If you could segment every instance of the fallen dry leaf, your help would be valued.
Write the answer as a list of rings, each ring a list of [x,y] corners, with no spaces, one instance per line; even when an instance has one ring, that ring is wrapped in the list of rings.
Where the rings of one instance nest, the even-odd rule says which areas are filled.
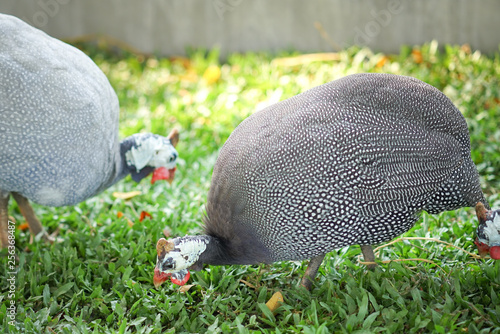
[[[221,75],[221,71],[219,67],[215,65],[210,65],[205,71],[203,75],[204,80],[209,84],[213,84],[218,81]]]
[[[113,192],[112,195],[116,198],[126,200],[128,200],[134,197],[142,194],[142,192],[140,191],[134,191],[130,192]]]
[[[414,49],[411,53],[414,61],[415,63],[419,64],[423,62],[423,56],[421,51],[419,50]]]
[[[18,228],[18,229],[23,231],[29,229],[29,224],[27,223],[23,223],[19,225]]]
[[[379,68],[383,67],[385,64],[389,59],[387,56],[384,56],[377,62],[376,67]]]
[[[244,283],[246,285],[251,288],[256,289],[256,286],[250,283],[249,282],[242,279],[240,279],[240,282]]]
[[[179,288],[179,292],[184,293],[188,291],[189,291],[190,288],[194,286],[194,284],[189,284],[191,285],[184,285]]]
[[[145,211],[141,211],[139,219],[140,222],[142,222],[146,217],[151,219],[152,218],[151,214]]]
[[[274,313],[276,310],[284,300],[282,295],[279,291],[273,294],[273,295],[266,304],[266,305],[270,310],[270,311]]]
[[[129,227],[131,227],[135,224],[126,216],[125,216],[123,212],[119,211],[118,213],[117,211],[117,218],[122,219],[120,218],[124,218],[126,220]]]

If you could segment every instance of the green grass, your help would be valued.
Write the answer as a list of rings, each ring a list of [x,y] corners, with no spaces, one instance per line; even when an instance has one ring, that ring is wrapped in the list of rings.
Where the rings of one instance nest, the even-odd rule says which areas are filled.
[[[165,134],[175,126],[182,132],[178,148],[181,158],[174,183],[135,183],[129,178],[98,196],[74,207],[48,208],[34,205],[37,214],[49,232],[60,229],[61,242],[52,245],[41,242],[29,243],[29,232],[16,230],[16,246],[20,261],[16,281],[17,326],[9,328],[12,333],[184,333],[192,332],[285,333],[500,333],[500,261],[474,259],[460,250],[430,241],[405,241],[383,248],[381,260],[423,258],[433,263],[417,261],[382,264],[373,272],[356,262],[361,251],[357,245],[327,254],[311,293],[297,287],[307,263],[286,262],[263,266],[237,266],[211,267],[193,274],[188,284],[194,284],[186,294],[168,282],[156,291],[151,282],[156,259],[155,244],[165,226],[169,226],[173,236],[199,233],[204,204],[218,150],[235,127],[246,117],[268,104],[293,96],[307,89],[356,72],[384,72],[413,76],[432,84],[446,93],[466,116],[470,129],[474,160],[478,166],[484,190],[493,206],[500,207],[500,58],[471,53],[465,48],[446,46],[440,52],[433,43],[415,49],[403,48],[400,54],[388,57],[365,49],[350,49],[339,53],[340,60],[307,63],[291,67],[276,65],[272,59],[298,54],[232,54],[221,65],[217,52],[193,52],[188,59],[147,58],[124,53],[114,54],[87,45],[85,49],[104,71],[117,91],[121,105],[121,137],[142,131]],[[477,223],[472,208],[432,216],[426,215],[405,235],[437,238],[476,253],[473,243]],[[0,257],[0,326],[7,329],[7,259]],[[278,290],[284,295],[284,304],[273,314],[263,305]],[[112,197],[114,191],[125,192],[139,190],[143,193],[128,202]],[[220,78],[215,82],[202,78],[210,66],[220,68]],[[24,220],[13,203],[9,212],[19,225]],[[138,222],[138,212],[150,212],[153,218]],[[136,223],[131,227],[126,218]],[[118,211],[126,216],[117,218]]]

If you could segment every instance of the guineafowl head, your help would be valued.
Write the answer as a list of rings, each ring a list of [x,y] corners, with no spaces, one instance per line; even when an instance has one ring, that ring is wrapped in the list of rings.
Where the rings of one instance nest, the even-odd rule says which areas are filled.
[[[189,280],[190,274],[188,269],[198,270],[201,269],[202,264],[198,262],[201,254],[205,252],[210,241],[210,237],[206,236],[187,236],[185,237],[168,240],[161,238],[158,240],[156,248],[157,252],[157,263],[154,272],[154,283],[155,287],[159,287],[169,277],[173,284],[183,285]]]
[[[148,175],[153,173],[151,183],[163,179],[172,182],[174,176],[178,154],[174,146],[175,142],[169,138],[153,134],[148,133],[146,134],[136,134],[126,139],[122,144],[127,168],[131,174],[133,180],[138,182]]]
[[[475,243],[478,248],[479,254],[483,256],[489,253],[491,258],[499,260],[500,258],[500,210],[487,210],[481,202],[476,205],[476,213],[478,217],[479,223],[477,230]]]

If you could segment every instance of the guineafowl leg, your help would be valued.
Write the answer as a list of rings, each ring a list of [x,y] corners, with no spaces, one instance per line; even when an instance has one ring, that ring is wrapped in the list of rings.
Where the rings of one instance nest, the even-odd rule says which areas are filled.
[[[0,191],[0,240],[1,248],[6,248],[8,245],[8,209],[9,193],[5,194]]]
[[[363,255],[365,263],[366,262],[375,262],[375,258],[373,250],[371,245],[360,245]],[[374,263],[375,264],[369,264],[367,265],[368,269],[373,269],[378,265]]]
[[[48,235],[43,231],[43,228],[40,222],[37,218],[29,202],[26,198],[21,195],[17,193],[11,193],[17,203],[20,209],[21,213],[25,218],[29,226],[30,231],[33,237],[34,237],[41,233],[44,233],[43,237],[45,240],[52,241]]]
[[[312,286],[314,279],[321,264],[325,256],[325,254],[318,256],[311,259],[302,279],[300,284],[308,290],[310,290]]]

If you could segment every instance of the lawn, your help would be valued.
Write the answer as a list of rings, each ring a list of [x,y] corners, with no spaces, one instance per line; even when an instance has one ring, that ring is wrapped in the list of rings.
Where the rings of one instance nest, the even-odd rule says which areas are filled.
[[[210,267],[192,274],[189,289],[181,290],[167,281],[158,291],[151,283],[156,259],[155,245],[167,226],[172,236],[201,233],[200,225],[213,168],[219,149],[236,126],[255,111],[313,87],[353,73],[379,72],[409,75],[430,83],[444,92],[465,115],[470,128],[473,159],[478,167],[483,188],[492,206],[500,208],[500,55],[487,57],[466,47],[439,46],[432,43],[415,48],[403,48],[398,55],[377,54],[367,49],[354,48],[314,59],[292,52],[280,54],[231,54],[221,63],[217,51],[192,51],[189,57],[169,59],[139,56],[104,46],[85,45],[84,49],[102,69],[117,92],[121,105],[121,137],[138,132],[152,132],[165,135],[175,126],[181,134],[178,150],[180,158],[174,183],[151,183],[147,179],[136,185],[129,177],[105,192],[74,207],[50,208],[34,205],[36,213],[50,233],[59,230],[60,242],[49,244],[39,241],[30,244],[28,229],[16,229],[17,253],[20,259],[15,284],[16,327],[8,326],[7,308],[10,304],[6,257],[0,257],[0,326],[17,333],[278,333],[500,333],[500,261],[478,259],[469,253],[477,253],[473,243],[477,221],[472,208],[423,217],[405,236],[423,238],[401,240],[380,249],[379,261],[396,260],[369,271],[360,262],[360,248],[356,246],[340,249],[326,256],[311,293],[297,287],[307,263],[285,262],[271,265]],[[264,305],[276,291],[282,293],[285,302],[273,313]],[[10,214],[20,228],[24,220],[12,200]],[[127,201],[114,195],[132,191],[141,192]],[[141,211],[149,212],[152,217],[139,221]]]

